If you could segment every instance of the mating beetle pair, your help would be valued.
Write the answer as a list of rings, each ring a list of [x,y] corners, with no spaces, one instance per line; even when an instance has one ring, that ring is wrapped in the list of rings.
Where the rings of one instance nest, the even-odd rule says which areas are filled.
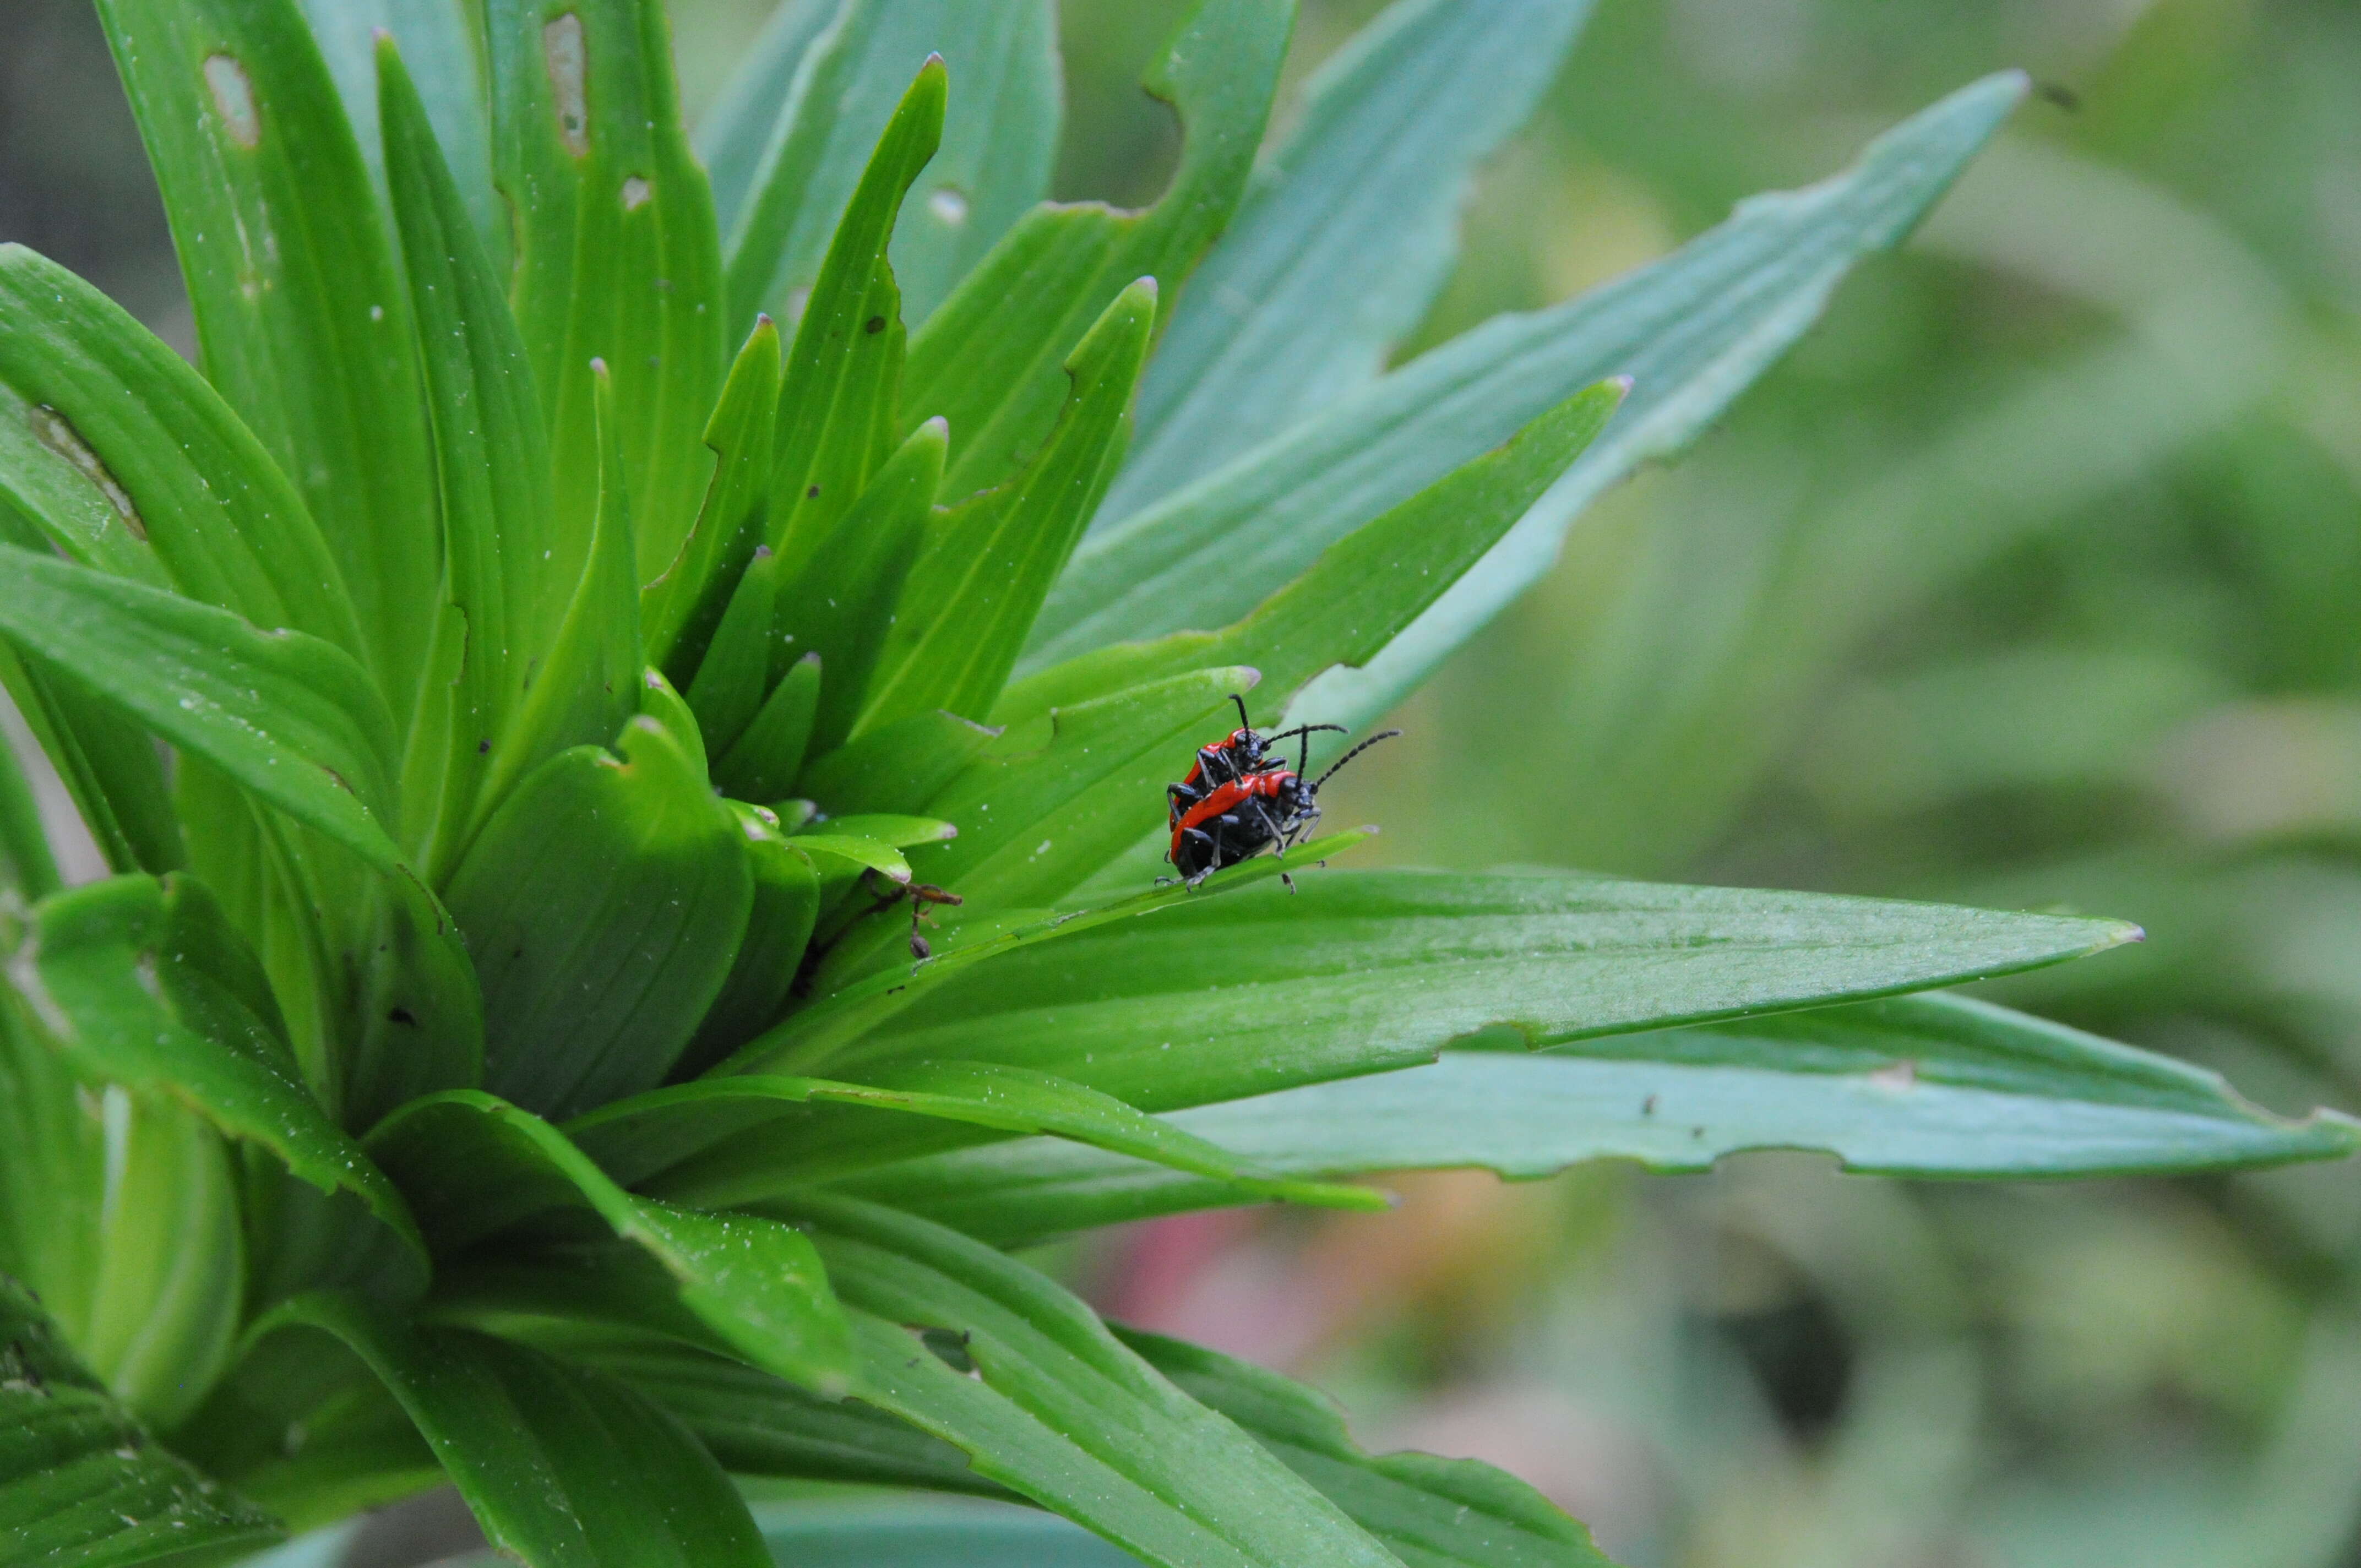
[[[1317,792],[1337,771],[1368,747],[1401,732],[1386,730],[1359,743],[1313,782],[1304,780],[1311,733],[1345,730],[1343,725],[1311,724],[1266,734],[1253,729],[1241,696],[1233,695],[1242,725],[1226,738],[1200,749],[1187,778],[1168,787],[1169,818],[1172,835],[1167,859],[1192,888],[1214,871],[1245,861],[1273,843],[1282,851],[1307,834],[1320,818]],[[1271,762],[1271,755],[1288,738],[1300,740],[1296,767]]]

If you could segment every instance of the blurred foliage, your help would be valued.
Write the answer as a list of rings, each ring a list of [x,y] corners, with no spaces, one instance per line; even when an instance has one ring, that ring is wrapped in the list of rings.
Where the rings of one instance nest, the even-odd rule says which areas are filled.
[[[1862,269],[1814,335],[1678,468],[1645,475],[1582,520],[1557,570],[1394,717],[1411,733],[1333,789],[1330,820],[1383,822],[1382,857],[1411,864],[1543,862],[1653,876],[2082,909],[2142,919],[2145,951],[1997,988],[2010,1003],[2223,1068],[2278,1106],[2361,1105],[2361,9],[2340,0],[1605,0],[1550,105],[1486,175],[1456,279],[1408,355],[1500,310],[1561,300],[1710,225],[1745,192],[1817,178],[1875,127],[1986,70],[2020,63],[2062,92],[2027,109],[1904,255]],[[1490,1457],[1550,1490],[1633,1565],[2321,1564],[2361,1562],[2361,1171],[2348,1166],[2198,1181],[1943,1189],[1843,1179],[1806,1157],[1755,1156],[1704,1178],[1647,1179],[1609,1168],[1518,1189],[1481,1177],[1420,1178],[1389,1217],[1203,1214],[1148,1225],[1071,1259],[1111,1310],[1312,1376],[1345,1398],[1362,1438]],[[31,45],[0,66],[0,227],[91,277],[167,332],[185,315],[138,149],[82,0],[11,0]],[[1159,188],[1176,146],[1170,115],[1128,86],[1178,7],[1165,0],[1065,0],[1071,115],[1058,193],[1139,200]],[[768,8],[755,0],[676,0],[685,100],[700,108]],[[1377,5],[1307,0],[1295,79]]]

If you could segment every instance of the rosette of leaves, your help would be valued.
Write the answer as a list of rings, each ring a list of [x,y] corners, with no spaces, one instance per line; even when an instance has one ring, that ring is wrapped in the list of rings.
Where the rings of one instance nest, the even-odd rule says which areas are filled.
[[[1183,889],[1155,884],[1167,784],[1246,691],[1266,716],[1363,725],[1536,576],[1587,499],[1697,432],[1809,323],[1855,261],[1900,239],[2023,93],[2004,75],[1933,105],[1821,186],[1756,200],[1678,253],[1590,295],[1384,367],[1444,279],[1468,170],[1520,121],[1575,36],[1580,5],[1402,0],[1322,71],[1288,136],[1261,153],[1292,17],[1278,0],[1202,0],[1148,76],[1185,136],[1170,190],[1145,211],[1042,203],[1060,104],[1047,4],[789,3],[696,140],[683,128],[654,0],[100,1],[182,255],[203,368],[192,369],[86,284],[21,247],[0,250],[0,674],[111,876],[66,887],[26,778],[0,776],[7,959],[0,1080],[0,1521],[13,1563],[209,1561],[450,1480],[498,1548],[535,1565],[767,1562],[735,1477],[849,1481],[1029,1501],[1160,1565],[1598,1563],[1582,1528],[1510,1478],[1471,1463],[1362,1453],[1308,1390],[1194,1347],[1114,1328],[1009,1248],[1139,1215],[1268,1201],[1381,1207],[1363,1173],[1469,1164],[1529,1177],[1609,1154],[1680,1168],[1763,1144],[1829,1148],[1860,1169],[1973,1176],[2207,1168],[2346,1153],[2350,1124],[2270,1119],[2201,1072],[1985,1004],[1911,993],[2092,953],[2137,934],[2116,922],[1519,872],[1474,876],[1321,870],[1362,834],[1337,833]]]

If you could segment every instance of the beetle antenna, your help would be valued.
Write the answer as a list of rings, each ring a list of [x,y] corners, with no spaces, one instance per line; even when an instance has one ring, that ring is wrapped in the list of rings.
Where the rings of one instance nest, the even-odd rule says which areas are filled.
[[[1311,787],[1314,795],[1337,772],[1360,753],[1382,740],[1399,736],[1403,732],[1398,729],[1380,732],[1368,738],[1354,747],[1328,769]]]
[[[1231,696],[1237,708],[1242,729],[1251,729],[1252,726],[1241,694],[1232,693]]]

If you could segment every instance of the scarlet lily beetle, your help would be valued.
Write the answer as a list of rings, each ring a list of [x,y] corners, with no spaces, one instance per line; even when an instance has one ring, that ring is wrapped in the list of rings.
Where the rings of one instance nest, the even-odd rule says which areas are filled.
[[[1235,696],[1243,726],[1227,740],[1202,749],[1189,778],[1167,790],[1172,839],[1166,856],[1188,886],[1195,886],[1214,871],[1243,861],[1275,844],[1282,851],[1308,833],[1319,821],[1318,791],[1338,770],[1376,742],[1400,735],[1400,729],[1383,731],[1357,744],[1315,781],[1304,782],[1310,732],[1343,729],[1335,725],[1309,725],[1271,735],[1257,735],[1247,722],[1242,699]],[[1273,741],[1299,737],[1299,760],[1295,768],[1259,766]],[[1291,892],[1292,880],[1281,875]]]

